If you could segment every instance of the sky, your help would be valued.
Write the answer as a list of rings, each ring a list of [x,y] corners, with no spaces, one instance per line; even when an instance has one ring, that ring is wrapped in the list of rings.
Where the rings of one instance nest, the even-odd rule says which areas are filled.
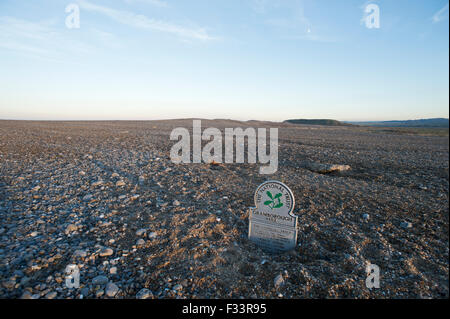
[[[381,120],[401,120],[449,116],[449,0],[410,1],[404,0],[357,1],[315,0],[74,0],[0,0],[0,119],[59,120],[146,120],[180,118],[216,118],[281,121],[294,118],[323,118],[352,121]],[[378,21],[374,10],[364,11],[375,4],[379,10]],[[74,6],[79,9],[79,26],[76,22]]]

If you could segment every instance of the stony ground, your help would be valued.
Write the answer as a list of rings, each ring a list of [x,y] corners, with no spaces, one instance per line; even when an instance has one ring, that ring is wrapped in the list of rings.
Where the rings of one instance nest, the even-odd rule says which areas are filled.
[[[172,164],[168,152],[174,143],[168,139],[173,127],[193,127],[190,120],[138,122],[32,122],[0,121],[0,297],[7,298],[449,298],[449,136],[419,136],[366,128],[308,126],[262,122],[202,121],[203,127],[279,127],[279,172],[269,176],[259,174],[260,164],[228,164],[216,166],[205,164]],[[253,206],[253,195],[257,185],[268,179],[281,180],[293,190],[296,200],[295,212],[299,217],[299,245],[294,251],[279,255],[266,254],[248,240],[248,207]],[[367,263],[377,264],[381,270],[381,288],[369,290],[365,285]],[[305,163],[349,165],[352,169],[341,173],[323,174],[312,171]],[[71,263],[80,268],[80,288],[71,290],[65,286],[65,269]]]

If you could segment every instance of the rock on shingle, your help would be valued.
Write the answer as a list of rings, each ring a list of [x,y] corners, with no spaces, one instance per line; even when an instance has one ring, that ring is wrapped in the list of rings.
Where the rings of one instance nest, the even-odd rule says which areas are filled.
[[[146,229],[142,229],[144,228],[137,230],[136,232],[136,236],[141,236],[145,234],[146,233]]]
[[[145,240],[141,238],[142,239],[137,240],[136,245],[137,246],[139,247],[144,245],[145,244]]]
[[[142,288],[136,295],[136,299],[149,299],[153,297],[153,293],[148,289],[146,288]]]
[[[103,275],[99,275],[99,276],[94,277],[92,281],[92,284],[95,285],[104,285],[108,283],[108,279],[107,277]]]
[[[72,255],[75,257],[79,257],[83,258],[87,256],[87,254],[86,250],[75,250],[74,254]]]
[[[405,228],[403,229],[412,228],[412,223],[403,221],[402,223],[401,221],[400,227]]]
[[[57,297],[57,292],[55,291],[51,291],[53,292],[50,292],[45,295],[45,299],[53,299]]]
[[[65,232],[66,234],[70,234],[72,232],[77,230],[78,229],[77,225],[73,224],[70,224],[66,227]]]
[[[103,248],[102,248],[100,252],[99,251],[99,255],[102,257],[105,257],[113,255],[114,252],[113,249],[105,247]]]
[[[277,289],[278,288],[284,285],[285,284],[284,279],[282,275],[283,274],[280,274],[276,276],[274,280],[274,285]]]
[[[307,169],[318,173],[325,174],[337,171],[339,172],[344,171],[350,170],[351,169],[349,165],[331,164],[311,163],[305,163],[304,165]]]
[[[119,289],[117,285],[111,282],[109,282],[106,286],[106,291],[105,291],[107,296],[110,297],[114,297],[119,291]]]
[[[120,180],[116,182],[116,186],[118,187],[125,186],[125,182],[122,180]]]
[[[88,194],[83,197],[83,201],[90,201],[93,197],[93,195],[89,194]]]

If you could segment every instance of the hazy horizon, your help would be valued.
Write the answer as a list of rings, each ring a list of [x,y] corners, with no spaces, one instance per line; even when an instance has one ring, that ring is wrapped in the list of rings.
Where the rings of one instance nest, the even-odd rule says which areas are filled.
[[[35,121],[66,122],[75,121],[85,122],[91,121],[93,122],[97,121],[101,122],[116,121],[160,121],[183,120],[192,120],[196,119],[205,120],[219,120],[242,121],[242,122],[249,121],[261,121],[268,122],[281,123],[287,120],[297,119],[310,120],[336,120],[342,122],[377,122],[400,121],[429,120],[434,119],[445,119],[449,120],[449,118],[442,117],[436,118],[417,118],[411,119],[393,120],[389,119],[381,120],[343,120],[328,118],[291,118],[283,120],[278,121],[272,120],[250,119],[223,118],[215,118],[193,117],[187,118],[175,118],[141,119],[44,119],[32,119],[10,118],[0,118],[0,121]]]
[[[190,118],[280,121],[296,118],[319,118],[346,121],[378,121],[441,118],[449,118],[449,36],[448,1],[363,1],[349,0],[344,2],[301,0],[190,1],[162,0],[78,0],[70,1],[44,0],[37,3],[29,3],[6,0],[0,4],[0,119],[35,120],[149,120]],[[379,28],[368,28],[364,21],[367,4],[376,4],[380,11]],[[75,4],[80,10],[79,28],[68,28],[66,22],[72,13],[65,10],[69,4]]]

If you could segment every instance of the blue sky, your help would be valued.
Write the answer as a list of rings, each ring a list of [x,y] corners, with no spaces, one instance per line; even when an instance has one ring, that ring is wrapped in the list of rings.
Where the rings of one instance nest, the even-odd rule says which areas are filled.
[[[119,0],[112,1],[94,0],[67,1],[54,0],[1,0],[0,5],[0,119],[129,119],[143,120],[192,117],[272,120],[279,121],[291,118],[330,118],[342,120],[391,120],[439,117],[449,117],[449,0],[412,1],[402,0],[357,1],[313,0]],[[380,10],[380,28],[366,28],[363,9],[370,3],[377,4]],[[67,29],[65,8],[72,2],[80,7],[80,28]]]

